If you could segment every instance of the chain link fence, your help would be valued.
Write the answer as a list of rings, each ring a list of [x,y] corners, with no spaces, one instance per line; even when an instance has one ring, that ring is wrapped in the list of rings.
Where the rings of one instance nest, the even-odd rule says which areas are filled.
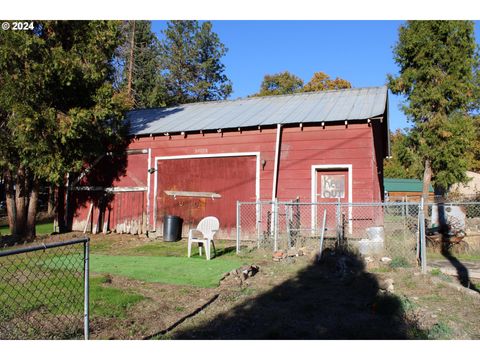
[[[387,256],[400,262],[416,265],[422,260],[425,267],[425,258],[421,259],[422,240],[431,247],[433,237],[438,236],[439,203],[423,205],[419,202],[350,203],[302,203],[297,201],[287,202],[263,202],[238,202],[237,207],[237,251],[253,247],[271,250],[288,250],[294,248],[310,247],[319,250],[346,246],[365,255]],[[454,230],[462,231],[465,247],[477,252],[479,247],[477,243],[480,238],[480,202],[445,203],[446,222]]]
[[[89,238],[68,241],[6,251],[0,251],[0,339],[75,339],[83,337],[88,338],[88,250]]]

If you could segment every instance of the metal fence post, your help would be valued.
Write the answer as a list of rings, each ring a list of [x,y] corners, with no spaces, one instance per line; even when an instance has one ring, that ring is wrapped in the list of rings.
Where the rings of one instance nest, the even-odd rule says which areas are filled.
[[[257,200],[256,206],[257,210],[257,249],[260,248],[260,244],[262,232],[262,202]]]
[[[84,332],[85,340],[89,340],[89,237],[84,244]]]
[[[338,199],[336,206],[336,230],[337,246],[339,246],[341,241],[341,225],[342,227],[341,220],[341,213],[340,200]]]
[[[419,235],[420,249],[421,269],[422,273],[426,273],[426,249],[425,228],[425,223],[424,208],[423,210],[424,204],[424,200],[422,196],[420,203],[419,204]]]
[[[239,254],[240,250],[240,225],[241,227],[240,220],[241,220],[240,213],[241,209],[240,205],[240,201],[237,201],[236,214],[236,253]]]
[[[285,204],[285,220],[286,224],[287,240],[287,247],[289,250],[292,245],[292,236],[291,231],[292,231],[291,227],[292,223],[291,224],[292,218],[292,210],[291,205],[289,205]]]
[[[85,339],[89,338],[88,328],[89,300],[89,238],[79,238],[71,240],[9,250],[0,251],[0,294],[3,301],[1,305],[0,340],[55,338],[77,338],[82,335],[82,326]],[[32,309],[41,309],[30,316]],[[84,302],[83,312],[80,304]],[[85,293],[82,300],[82,289]]]
[[[322,226],[321,232],[320,243],[319,259],[320,261],[321,257],[323,248],[324,236],[326,224],[326,219],[327,211],[325,208],[324,211]]]
[[[274,251],[277,251],[278,249],[278,201],[279,200],[275,199],[274,204],[274,226]]]

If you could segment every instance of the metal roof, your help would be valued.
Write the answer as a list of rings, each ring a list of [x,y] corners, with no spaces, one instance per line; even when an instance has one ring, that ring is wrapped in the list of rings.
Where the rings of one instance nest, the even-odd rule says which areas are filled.
[[[384,115],[387,104],[387,87],[382,87],[356,88],[343,90],[302,93],[287,95],[260,97],[253,97],[234,100],[203,102],[180,105],[172,107],[134,110],[127,113],[127,119],[130,123],[130,135],[142,135],[224,129],[281,124],[312,123],[331,122],[349,120],[362,120]]]
[[[423,192],[423,180],[412,179],[390,178],[384,178],[384,185],[385,191],[392,192]],[[433,193],[433,188],[430,184],[429,191]]]

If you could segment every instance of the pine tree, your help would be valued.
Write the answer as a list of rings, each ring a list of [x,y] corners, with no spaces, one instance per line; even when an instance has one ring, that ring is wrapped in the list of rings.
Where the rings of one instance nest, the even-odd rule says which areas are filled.
[[[384,177],[389,178],[395,178],[418,179],[423,168],[421,163],[415,153],[412,153],[409,147],[409,134],[408,130],[405,132],[398,129],[395,133],[390,133],[390,141],[391,155],[389,158],[384,160]]]
[[[7,207],[10,229],[13,235],[30,240],[35,236],[35,219],[40,181],[61,184],[68,172],[79,171],[85,163],[108,151],[114,151],[125,144],[124,112],[129,105],[127,97],[113,89],[113,70],[112,61],[115,50],[120,44],[119,22],[111,21],[36,21],[33,31],[3,31],[0,36],[0,145],[0,168],[4,173],[7,197]]]
[[[474,35],[474,24],[470,21],[409,21],[399,28],[399,39],[394,48],[394,59],[400,69],[398,76],[388,75],[388,83],[392,93],[404,95],[407,99],[402,109],[413,124],[413,128],[409,137],[409,147],[423,165],[423,197],[427,197],[431,180],[438,191],[445,192],[453,183],[466,180],[465,172],[467,167],[466,155],[469,151],[474,135],[474,129],[470,113],[478,104],[478,71],[479,67],[477,46]]]
[[[169,105],[193,102],[226,99],[232,91],[232,86],[230,81],[224,73],[225,67],[221,60],[228,50],[221,42],[217,34],[212,31],[212,26],[211,22],[205,22],[200,26],[198,21],[185,21],[168,21],[166,29],[161,33],[164,37],[161,41],[163,73],[165,77]]]
[[[126,88],[132,98],[135,108],[147,108],[165,106],[166,102],[166,90],[165,83],[162,73],[160,43],[156,35],[151,29],[151,21],[137,21],[133,20],[124,22],[122,29],[123,43],[118,50],[117,61],[117,88]]]

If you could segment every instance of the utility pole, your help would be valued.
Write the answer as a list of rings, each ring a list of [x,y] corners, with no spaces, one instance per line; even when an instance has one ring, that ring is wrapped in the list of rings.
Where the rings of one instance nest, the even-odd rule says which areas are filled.
[[[132,23],[131,37],[130,46],[130,51],[129,64],[128,75],[127,92],[130,97],[132,96],[132,76],[133,72],[134,56],[135,36],[135,20],[133,20]]]

